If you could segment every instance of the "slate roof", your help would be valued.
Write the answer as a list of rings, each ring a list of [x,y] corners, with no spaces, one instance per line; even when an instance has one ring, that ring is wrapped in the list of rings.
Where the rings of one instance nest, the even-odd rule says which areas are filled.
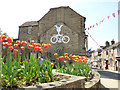
[[[20,26],[33,26],[38,25],[38,22],[36,21],[29,21],[24,23]]]

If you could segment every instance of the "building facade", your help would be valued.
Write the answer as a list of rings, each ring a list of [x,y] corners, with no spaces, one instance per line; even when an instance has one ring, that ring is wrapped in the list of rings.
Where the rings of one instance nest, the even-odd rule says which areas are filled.
[[[97,60],[98,64],[98,67],[105,70],[106,69],[110,70],[119,71],[120,73],[120,59],[119,61],[120,57],[120,41],[116,43],[114,43],[116,42],[112,40],[111,42],[111,46],[110,44],[107,40],[106,44],[107,45],[101,48],[104,50],[99,49],[95,52],[92,53],[92,57],[91,58],[93,58],[93,62],[95,60]],[[96,57],[96,59],[94,58],[93,57]],[[118,57],[118,61],[117,59]]]
[[[47,50],[45,50],[46,54],[50,54],[48,55],[54,54],[54,53],[59,51],[60,52],[65,52],[71,54],[88,55],[87,51],[88,47],[87,35],[85,33],[85,20],[87,19],[76,12],[68,6],[67,7],[63,7],[51,8],[40,20],[36,21],[32,21],[23,23],[20,27],[19,25],[19,40],[24,40],[29,42],[30,40],[34,40],[35,42],[44,43],[50,43],[52,47]]]

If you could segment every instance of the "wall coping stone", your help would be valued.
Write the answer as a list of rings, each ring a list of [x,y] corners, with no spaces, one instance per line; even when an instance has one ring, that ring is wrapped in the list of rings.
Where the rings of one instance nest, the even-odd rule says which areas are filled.
[[[53,72],[55,75],[60,75],[69,76],[71,77],[67,79],[63,79],[59,81],[50,82],[46,83],[42,83],[38,85],[34,86],[30,86],[21,88],[20,90],[29,90],[30,88],[34,88],[35,89],[39,88],[39,90],[47,89],[58,88],[61,86],[64,86],[73,82],[76,82],[80,80],[85,80],[86,78],[87,77],[78,76],[66,74],[61,73],[57,72],[56,73],[54,69]]]
[[[101,75],[95,70],[92,69],[93,73],[94,71],[94,75],[93,79],[92,79],[88,82],[85,83],[85,88],[91,88],[95,86],[96,84],[100,83],[100,79]]]

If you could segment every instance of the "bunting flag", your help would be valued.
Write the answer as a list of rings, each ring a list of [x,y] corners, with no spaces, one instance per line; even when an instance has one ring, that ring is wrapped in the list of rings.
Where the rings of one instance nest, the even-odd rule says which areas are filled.
[[[96,26],[98,26],[98,23],[96,23]]]
[[[108,21],[110,17],[111,16],[108,16]]]
[[[98,22],[100,23],[93,24],[93,26],[91,26],[85,29],[86,30],[91,30],[89,29],[96,27],[94,26],[99,26],[98,25],[103,23],[105,20],[105,18],[104,18],[100,21]],[[114,14],[113,12],[112,15],[115,19],[116,15],[115,12]],[[108,20],[110,19],[110,16],[107,16]],[[120,10],[117,11],[118,13],[119,16]]]
[[[92,48],[91,48],[86,52],[90,52]]]
[[[115,17],[115,13],[111,14],[114,16],[112,17]]]
[[[118,12],[118,16],[120,12],[120,11],[119,9]]]

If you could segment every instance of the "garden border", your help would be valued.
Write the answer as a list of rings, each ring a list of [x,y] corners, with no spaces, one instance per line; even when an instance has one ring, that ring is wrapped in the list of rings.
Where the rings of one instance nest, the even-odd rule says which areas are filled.
[[[88,82],[85,83],[85,81],[86,77],[72,75],[60,73],[54,71],[52,72],[56,75],[59,75],[72,76],[68,79],[63,79],[59,81],[56,81],[47,83],[43,83],[39,85],[35,86],[30,86],[22,88],[16,89],[19,90],[34,90],[32,89],[37,90],[50,90],[54,89],[57,90],[61,88],[62,89],[66,88],[67,90],[67,88],[72,90],[74,88],[75,89],[76,88],[89,89],[96,88],[96,90],[100,89],[101,84],[100,81],[100,75],[97,71],[93,70],[94,74],[94,75],[93,79]]]

